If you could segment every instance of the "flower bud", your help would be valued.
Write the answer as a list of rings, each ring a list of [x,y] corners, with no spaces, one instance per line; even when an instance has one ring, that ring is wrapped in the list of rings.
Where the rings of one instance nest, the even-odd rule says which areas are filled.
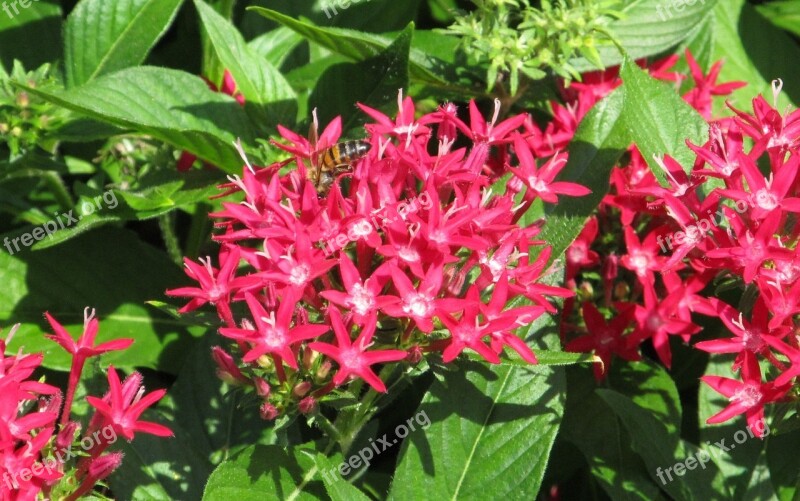
[[[422,348],[418,345],[414,345],[408,350],[407,355],[405,360],[411,364],[415,365],[420,362],[423,356]]]
[[[265,398],[269,397],[271,390],[270,386],[267,381],[259,377],[255,377],[253,380],[254,387],[256,392],[260,397]]]
[[[299,383],[293,388],[292,392],[295,397],[302,397],[306,395],[310,390],[312,386],[310,382],[304,381]]]
[[[317,402],[313,397],[309,396],[304,398],[299,402],[298,407],[299,411],[303,414],[310,414],[316,411],[317,407]]]
[[[217,377],[226,383],[233,385],[239,385],[247,382],[247,380],[236,365],[233,357],[220,347],[216,346],[212,348],[212,357],[217,366],[216,373]]]
[[[280,414],[275,406],[268,402],[264,402],[260,407],[259,412],[261,418],[266,421],[272,421]]]
[[[325,380],[328,376],[332,368],[332,364],[329,360],[325,360],[320,366],[317,371],[316,376],[317,380]]]

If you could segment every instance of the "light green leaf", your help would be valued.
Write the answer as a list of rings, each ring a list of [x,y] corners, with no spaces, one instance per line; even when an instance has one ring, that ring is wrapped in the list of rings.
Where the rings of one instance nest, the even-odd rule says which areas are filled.
[[[65,27],[65,62],[67,77],[67,85],[71,87],[83,84],[101,75],[141,64],[150,50],[170,26],[183,0],[81,0],[69,15]]]
[[[251,123],[237,102],[230,97],[210,90],[201,78],[176,70],[144,66],[123,70],[94,80],[82,86],[60,92],[46,92],[26,86],[28,91],[67,108],[120,127],[133,129],[189,151],[229,172],[240,172],[242,162],[232,143],[238,136],[245,144],[254,145],[254,133]]]
[[[666,185],[666,174],[654,159],[654,155],[661,157],[669,154],[688,172],[693,167],[695,155],[685,143],[688,138],[695,144],[705,144],[708,136],[708,123],[678,95],[672,87],[651,77],[628,58],[623,65],[620,75],[624,83],[626,98],[622,122],[631,140],[635,143],[656,177],[662,185]]]
[[[235,81],[238,89],[245,98],[245,107],[260,128],[274,127],[279,123],[287,121],[294,122],[297,113],[296,104],[297,96],[281,73],[270,63],[262,58],[248,46],[243,37],[233,25],[202,0],[193,0],[200,15],[204,27],[209,37],[212,47],[223,66],[229,70]]]
[[[779,97],[778,107],[782,112],[790,102],[795,104],[800,103],[800,82],[790,70],[800,58],[800,47],[785,33],[775,28],[745,0],[727,0],[718,3],[714,10],[713,43],[713,59],[725,61],[718,81],[745,81],[749,85],[734,92],[731,100],[737,107],[750,108],[750,102],[755,95],[760,93],[764,95],[768,102],[772,103],[772,92],[770,82],[779,78],[783,79],[784,93]]]
[[[535,499],[540,487],[549,454],[557,433],[563,410],[564,373],[562,368],[487,367],[471,362],[458,365],[459,369],[441,374],[433,384],[418,409],[418,413],[424,412],[432,425],[426,429],[415,429],[403,442],[389,499],[400,501],[422,499],[481,499],[487,495],[486,486],[491,485],[493,499]]]
[[[276,445],[258,445],[244,450],[232,459],[221,464],[210,476],[203,497],[203,501],[229,501],[234,498],[238,501],[290,500],[295,501],[325,499],[325,491],[319,468],[315,462],[315,452],[292,448],[288,450]]]
[[[283,26],[265,33],[248,42],[248,45],[252,51],[264,58],[276,68],[280,68],[296,47],[305,40],[297,33],[290,29]]]
[[[624,17],[610,23],[608,27],[631,58],[637,59],[662,53],[676,46],[690,36],[698,26],[708,18],[715,5],[727,6],[729,1],[706,0],[691,2],[678,2],[659,0],[635,0],[625,2],[620,11],[624,13]],[[620,64],[623,58],[618,48],[612,45],[602,45],[597,48],[605,65],[610,66]],[[597,69],[583,58],[576,63],[576,67],[582,71]]]
[[[553,248],[552,259],[558,259],[578,235],[584,226],[587,219],[597,207],[609,188],[609,178],[611,170],[628,147],[631,142],[621,122],[625,97],[625,89],[620,87],[594,106],[581,122],[569,148],[569,159],[557,180],[574,182],[587,186],[593,191],[590,195],[563,200],[557,205],[549,205],[546,223],[541,234],[541,239],[549,243]]]

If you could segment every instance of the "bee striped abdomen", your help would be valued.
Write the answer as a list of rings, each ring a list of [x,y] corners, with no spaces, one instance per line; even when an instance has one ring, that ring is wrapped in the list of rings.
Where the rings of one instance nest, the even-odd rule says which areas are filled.
[[[358,140],[352,140],[337,144],[325,150],[322,155],[320,161],[322,170],[327,171],[336,170],[342,167],[347,166],[366,155],[369,151],[371,147],[369,142]]]

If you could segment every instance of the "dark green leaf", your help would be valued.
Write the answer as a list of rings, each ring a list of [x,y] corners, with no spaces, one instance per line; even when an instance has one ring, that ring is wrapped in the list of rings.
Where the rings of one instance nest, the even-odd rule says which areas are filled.
[[[757,11],[777,26],[800,36],[800,3],[796,0],[777,0],[756,6]]]
[[[684,142],[688,139],[700,146],[707,141],[708,123],[678,95],[672,87],[651,77],[631,60],[626,60],[620,74],[625,86],[625,101],[622,123],[631,139],[637,146],[656,177],[662,184],[666,186],[666,174],[654,159],[654,155],[661,157],[668,154],[676,160],[687,172],[693,167],[695,155]]]
[[[142,242],[131,232],[110,227],[94,231],[54,248],[43,251],[33,251],[20,245],[20,251],[10,255],[4,247],[0,253],[0,278],[5,286],[0,291],[0,324],[21,322],[23,326],[11,344],[13,351],[24,345],[27,351],[45,352],[45,367],[62,370],[68,369],[70,358],[57,344],[43,337],[50,329],[42,317],[44,311],[49,311],[73,333],[80,331],[83,324],[83,309],[88,306],[96,308],[101,324],[98,342],[124,337],[136,339],[134,344],[129,350],[107,354],[103,361],[120,366],[137,366],[157,368],[169,372],[176,371],[187,347],[194,341],[180,323],[144,305],[146,300],[163,297],[165,289],[187,283],[181,269],[162,253]],[[14,241],[8,240],[9,246],[14,250]]]
[[[576,182],[590,188],[593,192],[587,196],[563,200],[557,205],[548,207],[547,220],[540,237],[552,246],[553,250],[552,260],[559,258],[578,235],[584,226],[587,218],[596,208],[609,189],[609,178],[611,170],[631,143],[630,139],[620,120],[625,102],[625,88],[618,88],[604,99],[597,103],[581,122],[569,149],[569,159],[558,180]]]
[[[325,124],[339,114],[343,116],[343,131],[351,130],[366,120],[365,115],[355,107],[355,103],[359,102],[387,112],[396,109],[396,98],[398,90],[408,87],[408,55],[413,34],[413,25],[409,25],[387,49],[376,56],[357,63],[340,63],[329,68],[320,78],[309,99],[309,108],[318,108],[320,121]]]
[[[18,2],[15,6],[13,1],[6,1],[7,8],[0,9],[0,64],[10,70],[15,59],[22,61],[27,69],[33,69],[45,63],[56,61],[62,57],[61,28],[61,21],[62,12],[60,4],[57,0],[32,0],[27,8],[21,7]]]

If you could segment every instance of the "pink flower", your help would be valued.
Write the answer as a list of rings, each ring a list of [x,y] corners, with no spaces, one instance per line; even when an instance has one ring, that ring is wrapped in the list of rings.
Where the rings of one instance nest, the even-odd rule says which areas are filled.
[[[401,350],[379,350],[367,351],[372,344],[372,340],[377,325],[374,317],[364,326],[355,341],[351,342],[349,329],[345,325],[338,310],[334,308],[330,310],[331,323],[336,337],[336,345],[320,342],[309,343],[309,348],[333,359],[339,364],[339,369],[333,379],[333,383],[338,386],[353,375],[358,376],[379,392],[386,392],[385,383],[372,371],[371,366],[376,364],[402,360],[406,357],[407,353]]]
[[[162,437],[168,437],[173,435],[172,431],[160,424],[139,420],[142,413],[165,395],[166,390],[156,390],[144,396],[143,387],[137,384],[135,392],[123,391],[123,386],[113,366],[109,366],[108,373],[109,392],[103,399],[91,396],[86,397],[90,405],[94,407],[102,418],[100,429],[105,425],[111,425],[115,432],[129,441],[133,440],[135,432],[146,433]]]
[[[95,316],[95,311],[86,308],[84,314],[84,329],[83,333],[76,342],[61,324],[56,321],[47,311],[45,315],[55,334],[45,336],[61,345],[72,356],[72,360],[68,384],[68,388],[61,418],[61,424],[64,425],[68,421],[74,396],[85,362],[89,358],[113,351],[126,349],[133,343],[133,339],[118,339],[95,345],[95,338],[99,329],[99,324]]]
[[[741,414],[745,414],[749,428],[759,437],[764,437],[764,405],[779,400],[790,390],[790,385],[776,386],[775,382],[762,382],[761,372],[756,357],[749,354],[745,356],[742,371],[742,382],[732,379],[719,376],[704,376],[700,379],[716,391],[729,399],[730,404],[721,411],[707,419],[708,424],[721,423]]]

